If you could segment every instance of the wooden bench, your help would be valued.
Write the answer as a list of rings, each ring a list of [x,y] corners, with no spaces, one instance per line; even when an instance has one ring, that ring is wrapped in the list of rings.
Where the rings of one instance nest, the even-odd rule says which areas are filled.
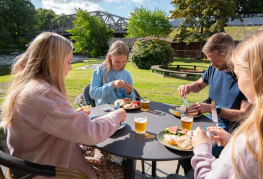
[[[203,75],[203,74],[205,70],[195,69],[198,67],[207,69],[207,67],[205,66],[187,65],[153,65],[155,66],[151,66],[152,72],[153,74],[155,70],[158,71],[162,72],[162,76],[171,76],[168,74],[180,74],[185,75],[188,80],[189,78],[189,76],[196,75]],[[181,68],[182,66],[193,67],[193,69],[183,69]],[[176,70],[171,70],[171,68],[174,69]]]

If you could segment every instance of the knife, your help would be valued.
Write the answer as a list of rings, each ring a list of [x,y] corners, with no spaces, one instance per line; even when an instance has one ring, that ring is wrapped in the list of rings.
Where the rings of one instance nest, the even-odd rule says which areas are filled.
[[[117,104],[116,109],[120,109],[120,103],[118,101]]]
[[[187,98],[182,98],[186,105],[189,106],[189,104],[186,99]]]
[[[211,103],[211,109],[213,122],[217,123],[216,124],[216,129],[218,129],[218,116],[217,115],[215,102],[214,99]],[[221,146],[220,143],[217,143],[218,146]]]

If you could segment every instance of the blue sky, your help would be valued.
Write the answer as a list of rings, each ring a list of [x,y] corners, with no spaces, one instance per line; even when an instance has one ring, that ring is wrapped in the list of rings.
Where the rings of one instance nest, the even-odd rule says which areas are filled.
[[[31,2],[35,5],[36,9],[41,8],[52,9],[57,14],[62,14],[60,13],[69,14],[74,14],[75,12],[75,8],[80,8],[89,11],[106,11],[112,14],[128,18],[129,17],[129,13],[135,8],[133,7],[139,7],[144,6],[142,7],[147,8],[153,11],[157,7],[161,10],[166,12],[169,17],[170,15],[169,10],[173,10],[173,6],[170,4],[171,0],[31,0]]]

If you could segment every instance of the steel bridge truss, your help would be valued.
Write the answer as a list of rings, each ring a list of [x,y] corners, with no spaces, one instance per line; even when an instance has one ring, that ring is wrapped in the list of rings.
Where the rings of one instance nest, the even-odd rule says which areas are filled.
[[[102,22],[105,23],[107,28],[109,29],[113,29],[116,31],[113,33],[125,33],[127,29],[126,28],[126,24],[127,26],[128,19],[123,17],[111,14],[106,12],[100,11],[93,11],[88,13],[90,13],[90,16],[95,16],[101,19]],[[69,35],[70,33],[65,30],[68,30],[73,28],[73,26],[72,21],[76,19],[76,17],[75,19],[76,14],[72,14],[70,15],[66,15],[62,16],[51,23],[41,30],[44,31],[55,32],[62,35]]]

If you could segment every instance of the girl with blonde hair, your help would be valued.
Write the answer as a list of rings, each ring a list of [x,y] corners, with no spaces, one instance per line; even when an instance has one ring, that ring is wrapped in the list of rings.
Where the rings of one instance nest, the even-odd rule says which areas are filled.
[[[89,145],[93,145],[101,142],[105,140],[115,132],[120,126],[120,122],[124,121],[126,117],[126,112],[122,109],[110,113],[106,115],[93,120],[86,114],[82,112],[76,112],[71,105],[66,91],[65,82],[65,78],[68,72],[72,69],[71,64],[73,56],[73,47],[71,42],[62,36],[54,33],[44,32],[36,37],[25,53],[20,56],[12,69],[14,80],[2,105],[2,119],[0,127],[4,127],[7,135],[7,143],[11,155],[25,160],[46,165],[76,169],[80,170],[87,174],[89,178],[97,178],[96,174],[93,169],[85,159],[80,147],[78,143]]]
[[[90,94],[91,98],[95,100],[96,105],[98,105],[110,103],[118,99],[126,98],[130,98],[132,100],[136,97],[133,88],[133,83],[132,78],[129,72],[125,68],[126,65],[129,58],[129,51],[127,45],[122,41],[115,41],[111,46],[109,50],[105,61],[99,66],[94,70],[90,86]]]
[[[255,31],[241,42],[238,45],[232,54],[231,59],[234,65],[234,71],[237,76],[238,81],[238,85],[243,94],[245,95],[250,103],[254,105],[252,111],[248,114],[247,118],[236,130],[233,134],[233,136],[222,129],[208,128],[208,133],[206,134],[202,132],[201,128],[197,128],[194,133],[192,140],[195,155],[192,159],[192,165],[195,170],[195,178],[241,178],[248,179],[263,178],[262,168],[263,170],[263,89],[263,28]],[[225,147],[217,160],[211,154],[212,149],[210,133],[214,133],[213,139],[215,143],[221,142],[219,143]]]

